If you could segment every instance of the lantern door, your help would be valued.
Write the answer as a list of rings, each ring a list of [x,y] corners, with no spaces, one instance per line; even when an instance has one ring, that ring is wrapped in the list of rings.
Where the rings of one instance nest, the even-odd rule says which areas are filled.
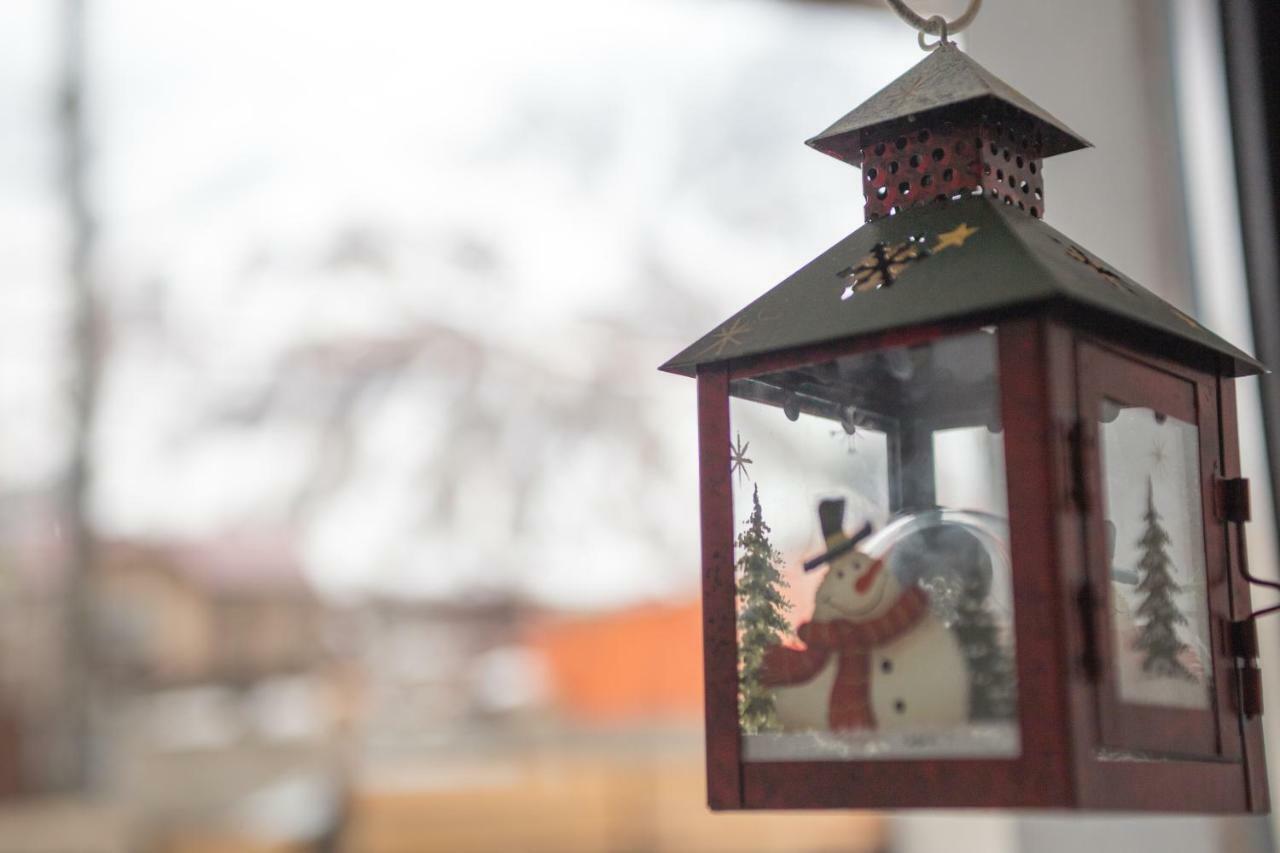
[[[1099,345],[1082,342],[1077,350],[1081,414],[1080,439],[1086,507],[1088,655],[1098,682],[1095,707],[1098,757],[1116,759],[1159,756],[1195,760],[1239,759],[1241,748],[1231,656],[1225,645],[1231,617],[1231,588],[1225,528],[1213,508],[1214,482],[1222,470],[1217,379],[1180,367],[1161,368]]]

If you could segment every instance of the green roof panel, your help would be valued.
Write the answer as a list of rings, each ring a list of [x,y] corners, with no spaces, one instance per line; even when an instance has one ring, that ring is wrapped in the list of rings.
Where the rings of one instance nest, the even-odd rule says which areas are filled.
[[[962,200],[924,205],[867,223],[664,364],[662,370],[692,376],[701,365],[946,320],[996,313],[1002,310],[1059,300],[1095,309],[1199,345],[1227,357],[1234,375],[1256,374],[1264,369],[1256,359],[1204,328],[1198,322],[1112,268],[1040,220],[984,197],[972,196]]]

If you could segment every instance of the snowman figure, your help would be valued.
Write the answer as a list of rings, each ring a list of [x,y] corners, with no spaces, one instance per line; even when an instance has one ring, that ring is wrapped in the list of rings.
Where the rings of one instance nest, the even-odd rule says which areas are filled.
[[[775,712],[783,731],[856,730],[899,731],[951,727],[969,720],[969,676],[963,652],[953,632],[931,613],[927,593],[917,585],[904,586],[886,564],[889,555],[875,559],[858,550],[858,544],[872,532],[869,523],[851,537],[843,529],[844,500],[822,500],[818,514],[828,550],[805,564],[806,571],[826,564],[827,571],[817,590],[813,619],[796,630],[805,649],[775,646],[766,651],[760,682],[773,689]]]

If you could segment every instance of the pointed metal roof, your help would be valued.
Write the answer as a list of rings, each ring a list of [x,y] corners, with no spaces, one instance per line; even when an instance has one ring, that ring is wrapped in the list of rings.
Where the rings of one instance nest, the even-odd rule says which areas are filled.
[[[1039,219],[985,197],[972,196],[963,200],[917,207],[864,225],[663,365],[665,371],[692,376],[701,365],[945,320],[987,316],[1004,310],[1060,301],[1099,311],[1128,322],[1190,342],[1225,357],[1228,373],[1241,377],[1266,370],[1256,359],[1204,328],[1198,322],[1112,268]],[[891,285],[854,293],[855,268],[871,269],[867,286],[874,285],[875,268],[888,269],[894,277]]]
[[[814,148],[844,161],[859,165],[865,137],[876,128],[908,118],[951,109],[963,104],[973,111],[991,113],[993,122],[1011,113],[1031,119],[1044,138],[1039,154],[1045,157],[1093,146],[1063,123],[948,42],[936,49],[926,58],[807,143]]]

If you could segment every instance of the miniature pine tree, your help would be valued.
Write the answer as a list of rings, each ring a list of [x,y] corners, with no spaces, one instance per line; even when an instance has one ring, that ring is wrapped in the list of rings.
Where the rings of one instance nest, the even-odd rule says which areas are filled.
[[[998,626],[987,602],[987,584],[979,574],[966,575],[956,605],[956,614],[953,628],[966,660],[970,677],[970,719],[975,720],[999,720],[1012,718],[1015,714],[1016,698],[1016,678],[1012,657],[1001,644]]]
[[[1146,529],[1139,543],[1143,552],[1139,564],[1140,580],[1136,590],[1145,597],[1137,610],[1137,615],[1143,622],[1134,646],[1145,655],[1142,665],[1143,671],[1159,676],[1174,676],[1190,680],[1196,679],[1178,658],[1187,646],[1178,637],[1176,625],[1187,624],[1187,619],[1173,599],[1183,588],[1172,578],[1170,559],[1165,548],[1171,542],[1161,523],[1161,517],[1155,508],[1152,485],[1148,478],[1147,505],[1145,515]]]
[[[756,485],[753,495],[753,511],[736,541],[741,553],[736,563],[739,643],[739,712],[741,728],[744,733],[767,731],[777,727],[772,692],[759,683],[759,674],[765,652],[771,646],[779,644],[789,625],[783,614],[791,606],[780,591],[787,586],[778,568],[782,556],[773,548],[769,539],[770,528],[764,521]]]

